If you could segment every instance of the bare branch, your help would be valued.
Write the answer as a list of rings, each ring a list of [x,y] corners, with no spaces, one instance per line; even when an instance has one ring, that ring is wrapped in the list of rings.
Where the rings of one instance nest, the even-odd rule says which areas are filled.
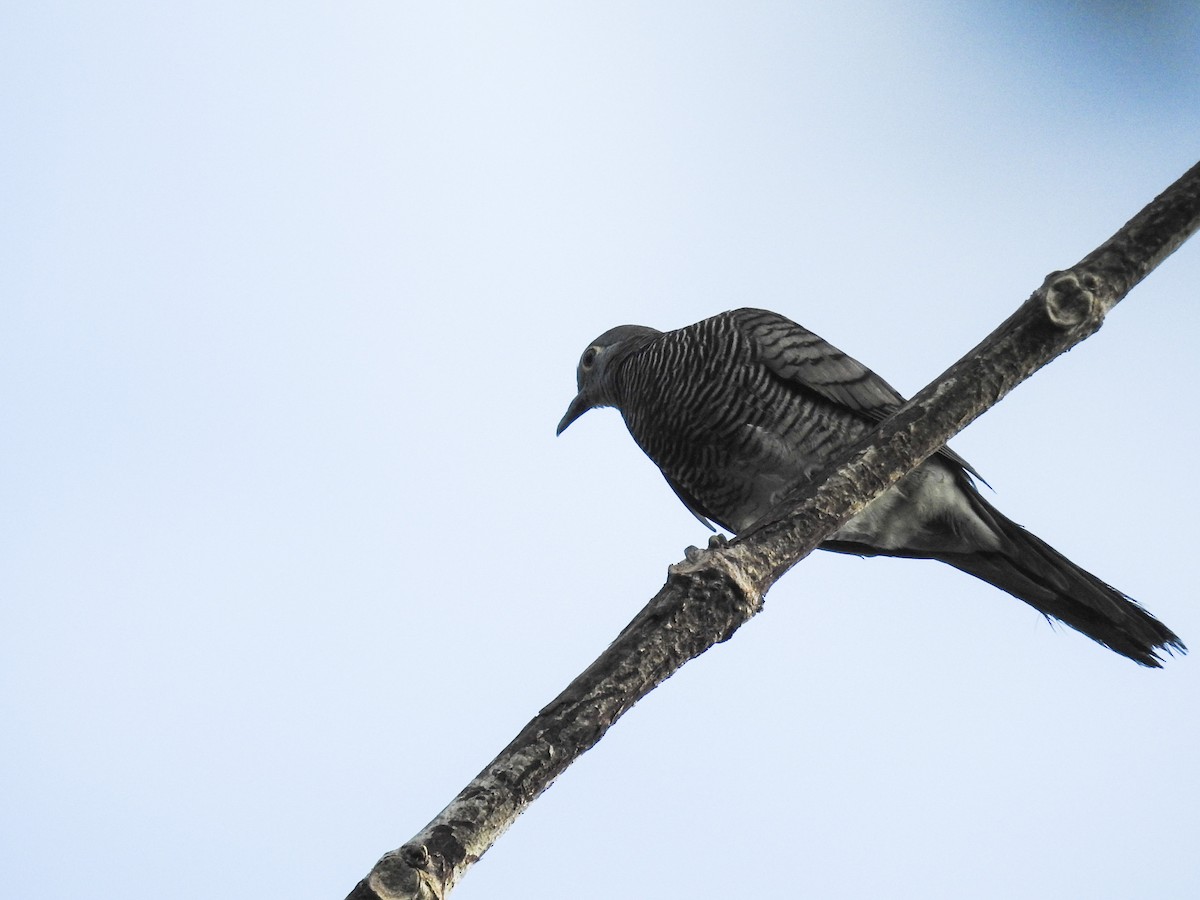
[[[1102,245],[1069,270],[1055,273],[999,328],[834,465],[826,479],[803,486],[773,515],[730,544],[715,538],[708,550],[689,549],[687,560],[670,567],[667,583],[601,656],[534,719],[442,812],[402,847],[385,855],[346,900],[429,900],[442,897],[539,794],[580,755],[596,743],[623,713],[690,659],[729,637],[761,608],[763,596],[776,580],[870,501],[1045,364],[1097,331],[1108,311],[1200,226],[1200,164],[1196,165]]]

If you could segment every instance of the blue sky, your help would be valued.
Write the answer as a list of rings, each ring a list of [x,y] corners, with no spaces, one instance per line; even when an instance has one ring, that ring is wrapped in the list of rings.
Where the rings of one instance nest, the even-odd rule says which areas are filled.
[[[629,321],[670,329],[738,305],[766,306],[797,319],[911,394],[974,345],[1053,271],[1091,250],[1200,157],[1200,15],[1191,4],[804,3],[49,4],[6,9],[0,34],[0,230],[0,404],[7,424],[0,445],[0,877],[11,896],[342,897],[378,856],[415,833],[640,610],[686,547],[707,537],[609,412],[592,413],[555,440],[581,349],[602,330]],[[1191,898],[1200,886],[1200,782],[1195,773],[1200,669],[1192,657],[1146,672],[947,566],[815,554],[770,592],[764,613],[644,700],[525,814],[461,884],[455,897],[612,896]],[[996,505],[1200,645],[1193,536],[1198,247],[1189,243],[1136,290],[1097,335],[1032,379],[953,443],[994,486]]]

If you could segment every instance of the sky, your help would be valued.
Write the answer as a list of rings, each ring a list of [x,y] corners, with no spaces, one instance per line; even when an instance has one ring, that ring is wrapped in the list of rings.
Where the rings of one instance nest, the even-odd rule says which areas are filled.
[[[977,343],[1054,270],[1073,265],[1200,158],[1200,12],[1193,3],[544,3],[73,3],[8,4],[0,19],[0,642],[0,881],[8,897],[342,898],[380,856],[417,832],[635,616],[689,546],[707,538],[609,411],[591,412],[556,440],[579,354],[596,335],[622,322],[672,329],[739,305],[765,306],[796,319],[912,394]],[[813,554],[770,591],[764,612],[644,699],[522,816],[458,886],[457,898],[610,897],[1194,898],[1200,890],[1199,662],[1193,655],[1145,671],[965,575],[934,563]],[[1200,645],[1193,548],[1196,355],[1200,245],[1193,240],[1136,288],[1096,335],[1034,377],[953,441],[993,487],[995,505]]]

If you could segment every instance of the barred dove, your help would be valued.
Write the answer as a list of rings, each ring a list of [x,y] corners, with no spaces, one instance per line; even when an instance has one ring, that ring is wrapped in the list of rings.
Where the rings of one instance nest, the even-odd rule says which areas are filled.
[[[793,485],[819,473],[838,450],[859,439],[904,402],[901,395],[869,369],[787,318],[764,310],[740,308],[667,333],[643,326],[623,325],[605,332],[584,350],[577,369],[578,393],[558,426],[559,434],[590,408],[616,406],[635,441],[656,464],[680,499],[707,526],[710,520],[737,534],[766,514]],[[1079,567],[992,507],[974,485],[970,465],[945,446],[841,527],[821,548],[844,553],[937,559],[992,584],[1143,666],[1160,666],[1157,650],[1186,652],[1179,638],[1137,603]]]

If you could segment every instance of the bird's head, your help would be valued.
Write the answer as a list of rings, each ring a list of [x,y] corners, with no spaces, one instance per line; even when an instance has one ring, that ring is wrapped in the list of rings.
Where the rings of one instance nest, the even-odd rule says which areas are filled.
[[[577,369],[577,382],[578,392],[557,427],[556,434],[560,434],[574,421],[592,408],[614,405],[616,399],[611,392],[611,375],[617,363],[629,353],[661,334],[658,330],[646,326],[634,325],[622,325],[607,331],[594,340],[582,353]]]

